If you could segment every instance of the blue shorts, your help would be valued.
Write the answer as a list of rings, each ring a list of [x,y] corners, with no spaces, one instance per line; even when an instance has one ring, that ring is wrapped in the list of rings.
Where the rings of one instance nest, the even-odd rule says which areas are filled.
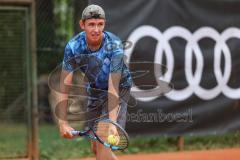
[[[90,116],[87,119],[87,123],[85,124],[89,127],[92,127],[95,121],[100,119],[103,118],[109,118],[108,109],[108,103],[107,98],[108,100],[108,95],[107,91],[95,91],[89,95],[87,106],[87,110]],[[127,110],[128,102],[130,95],[130,89],[120,89],[119,92],[120,92],[119,101],[119,106],[118,110],[117,123],[123,127],[124,128],[125,128],[127,116]]]

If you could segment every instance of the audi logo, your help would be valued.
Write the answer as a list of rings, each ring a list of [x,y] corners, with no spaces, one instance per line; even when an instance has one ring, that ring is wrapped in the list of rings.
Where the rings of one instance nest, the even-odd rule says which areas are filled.
[[[240,88],[232,88],[228,86],[228,82],[230,78],[232,67],[232,63],[230,50],[226,43],[227,40],[231,38],[240,38],[240,31],[238,28],[232,27],[225,29],[221,34],[213,28],[209,27],[202,27],[192,33],[187,29],[183,27],[179,26],[175,26],[170,28],[163,32],[152,26],[145,25],[137,28],[131,33],[127,40],[131,42],[133,46],[125,51],[126,57],[126,63],[129,64],[133,50],[138,41],[142,38],[147,36],[156,39],[158,43],[155,50],[154,63],[157,64],[162,64],[163,54],[165,54],[166,60],[166,67],[169,69],[161,76],[157,76],[162,74],[159,68],[154,67],[154,72],[156,81],[160,84],[160,80],[165,81],[170,83],[171,81],[174,69],[174,54],[169,42],[172,39],[177,37],[182,38],[187,42],[185,50],[185,54],[184,71],[188,85],[185,89],[174,89],[170,92],[165,94],[166,97],[172,100],[177,101],[182,101],[187,99],[194,94],[201,99],[206,100],[210,100],[216,98],[219,94],[223,94],[227,97],[231,99],[240,99]],[[198,43],[202,38],[209,38],[215,41],[214,52],[213,71],[217,81],[217,85],[213,88],[209,89],[204,88],[200,86],[200,82],[202,77],[204,64],[204,59],[200,47]],[[139,88],[134,84],[132,90],[136,92],[140,92],[147,97],[139,97],[135,96],[135,98],[141,101],[151,101],[158,98],[158,94],[154,95],[148,96],[150,90],[143,90]],[[193,56],[196,61],[196,69],[193,71],[192,65],[193,61]],[[221,61],[222,57],[224,60],[224,67],[222,72],[221,65]],[[156,87],[155,90],[160,87]]]

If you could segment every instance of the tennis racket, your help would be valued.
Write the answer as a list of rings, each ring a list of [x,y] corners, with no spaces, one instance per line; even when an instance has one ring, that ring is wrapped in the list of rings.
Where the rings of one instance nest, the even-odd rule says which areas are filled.
[[[88,129],[84,131],[73,131],[71,132],[73,136],[83,136],[92,140],[98,141],[106,147],[111,149],[112,151],[123,150],[127,148],[129,144],[129,139],[128,135],[124,129],[118,124],[117,123],[112,121],[109,119],[100,119],[102,120],[95,121],[94,125]],[[114,126],[117,132],[117,135],[111,135],[111,133],[109,132],[109,128]]]

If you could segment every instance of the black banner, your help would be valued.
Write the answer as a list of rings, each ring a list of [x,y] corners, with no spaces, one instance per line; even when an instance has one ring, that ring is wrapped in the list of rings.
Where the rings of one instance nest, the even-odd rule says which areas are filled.
[[[148,1],[144,0],[121,1],[103,0],[105,1],[90,0],[90,4],[98,4],[103,7],[106,13],[107,23],[106,30],[114,33],[119,36],[122,40],[132,42],[132,47],[124,49],[127,57],[127,62],[130,67],[131,71],[141,70],[150,71],[145,75],[134,78],[134,86],[132,90],[132,94],[137,100],[137,106],[133,107],[129,107],[127,128],[130,133],[135,134],[150,134],[187,135],[221,134],[234,131],[240,129],[240,106],[239,102],[240,96],[240,32],[240,1],[210,0],[211,1],[191,0],[152,0]],[[161,89],[161,80],[174,84],[173,90],[163,96],[155,90]],[[132,63],[143,62],[141,67],[132,67]],[[168,69],[162,73],[162,68],[159,64],[164,66]]]

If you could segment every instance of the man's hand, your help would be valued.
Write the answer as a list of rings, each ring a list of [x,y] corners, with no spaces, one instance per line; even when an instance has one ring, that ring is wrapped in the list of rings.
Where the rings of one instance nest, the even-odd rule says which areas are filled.
[[[112,124],[111,123],[108,129],[108,135],[120,136],[118,134],[118,132],[116,126]]]
[[[109,144],[113,143],[113,145],[117,145],[118,144],[120,139],[119,140],[119,136],[116,126],[112,124],[110,124],[108,131],[108,143],[111,143]],[[110,135],[111,137],[112,138],[109,137]],[[115,139],[112,139],[113,138]]]
[[[68,138],[69,139],[73,138],[73,134],[72,136],[71,131],[75,130],[66,122],[59,122],[59,127],[60,135],[64,138]]]

